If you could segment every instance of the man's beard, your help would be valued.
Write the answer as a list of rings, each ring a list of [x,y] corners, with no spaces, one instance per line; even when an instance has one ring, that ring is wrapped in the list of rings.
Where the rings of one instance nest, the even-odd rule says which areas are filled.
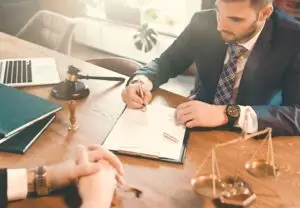
[[[258,30],[258,28],[257,21],[255,21],[250,27],[248,31],[244,34],[239,37],[235,37],[234,39],[228,40],[227,40],[222,37],[227,43],[243,42],[247,42],[249,40],[255,35]],[[235,34],[229,31],[223,31],[221,32],[229,34],[234,37],[235,35]]]

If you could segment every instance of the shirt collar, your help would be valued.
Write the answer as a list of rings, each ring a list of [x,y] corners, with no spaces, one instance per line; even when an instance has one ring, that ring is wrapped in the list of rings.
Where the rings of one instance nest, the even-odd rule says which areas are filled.
[[[244,47],[249,51],[251,51],[253,48],[255,44],[263,29],[265,25],[265,23],[263,26],[257,34],[245,43],[241,44],[238,44]]]

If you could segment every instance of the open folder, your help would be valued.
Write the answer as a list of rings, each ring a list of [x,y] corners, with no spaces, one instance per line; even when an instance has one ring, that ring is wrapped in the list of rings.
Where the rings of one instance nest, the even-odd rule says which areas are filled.
[[[123,154],[143,157],[177,163],[183,163],[188,137],[185,126],[183,125],[176,124],[175,119],[175,109],[170,107],[156,104],[147,105],[147,110],[143,111],[139,109],[132,109],[126,108],[105,140],[102,145],[106,148],[117,153]]]

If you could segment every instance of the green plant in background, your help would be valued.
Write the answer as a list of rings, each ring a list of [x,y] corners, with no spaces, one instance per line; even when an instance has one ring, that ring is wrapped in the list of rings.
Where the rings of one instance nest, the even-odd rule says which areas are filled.
[[[158,40],[157,37],[157,33],[153,28],[154,25],[160,24],[172,26],[176,23],[176,20],[170,15],[162,13],[159,9],[154,8],[149,5],[149,8],[148,8],[143,11],[142,18],[142,23],[143,23],[134,36],[134,37],[135,42],[134,43],[137,49],[147,53],[148,52],[152,50],[156,44]]]
[[[152,50],[154,46],[155,46],[157,42],[157,38],[158,34],[157,33],[154,29],[149,27],[149,23],[156,21],[159,17],[159,11],[155,9],[150,8],[146,10],[145,10],[143,14],[143,22],[144,22],[137,31],[137,32],[134,36],[134,42],[135,46],[137,49],[146,53]]]
[[[142,51],[146,53],[152,50],[154,46],[157,42],[157,34],[154,30],[153,28],[149,28],[148,24],[146,23],[142,25],[140,25],[142,26],[138,29],[137,34],[134,35],[134,43],[137,49]]]
[[[137,49],[146,53],[153,49],[157,42],[158,34],[154,29],[149,27],[149,23],[151,23],[159,20],[162,16],[159,10],[152,8],[147,8],[143,13],[143,22],[137,30],[137,31],[133,38],[134,40],[134,44]],[[126,18],[120,19],[121,13],[117,12],[121,5],[125,5],[122,7],[126,8],[127,0],[77,0],[78,4],[85,10],[86,6],[89,6],[95,8],[102,3],[108,3],[108,6],[111,6],[110,11],[105,11],[106,16],[110,15],[118,15],[119,21],[125,21]],[[132,5],[139,6],[137,9],[141,11],[139,8],[144,7],[144,5],[149,5],[153,0],[133,0],[128,2],[132,2]],[[111,8],[115,5],[118,8]],[[141,21],[139,17],[137,22]],[[128,6],[129,9],[134,9]],[[127,12],[132,12],[131,10]],[[112,19],[112,17],[109,18]]]

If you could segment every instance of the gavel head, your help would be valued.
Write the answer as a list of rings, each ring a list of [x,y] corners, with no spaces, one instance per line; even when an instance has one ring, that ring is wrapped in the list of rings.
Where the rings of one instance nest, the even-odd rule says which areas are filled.
[[[89,90],[88,86],[86,85],[82,82],[78,80],[78,78],[80,70],[77,68],[73,66],[68,66],[67,76],[65,80],[59,83],[52,89],[51,94],[54,98],[62,100],[76,100],[84,98],[88,96],[90,91]]]
[[[76,82],[78,78],[78,74],[80,71],[80,70],[72,65],[71,64],[68,68],[67,74],[68,74],[67,78],[65,79],[71,82]]]

